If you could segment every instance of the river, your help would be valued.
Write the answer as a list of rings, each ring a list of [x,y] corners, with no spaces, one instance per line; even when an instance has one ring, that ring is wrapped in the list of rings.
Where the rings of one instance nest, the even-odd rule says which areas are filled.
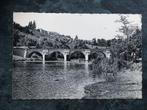
[[[13,99],[81,99],[85,95],[84,91],[84,87],[89,84],[90,84],[97,82],[102,80],[96,78],[95,77],[94,79],[92,73],[91,75],[90,64],[87,62],[82,63],[64,62],[47,62],[43,65],[42,62],[16,62],[13,64],[12,87],[12,95]]]

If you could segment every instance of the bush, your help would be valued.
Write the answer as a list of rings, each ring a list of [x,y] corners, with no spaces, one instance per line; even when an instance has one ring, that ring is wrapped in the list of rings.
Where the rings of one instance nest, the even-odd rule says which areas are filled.
[[[108,81],[116,80],[115,79],[115,77],[118,71],[119,71],[118,64],[118,59],[116,58],[112,61],[111,59],[103,58],[98,58],[93,62],[92,67],[92,73],[94,77],[98,76],[99,77],[103,77]]]

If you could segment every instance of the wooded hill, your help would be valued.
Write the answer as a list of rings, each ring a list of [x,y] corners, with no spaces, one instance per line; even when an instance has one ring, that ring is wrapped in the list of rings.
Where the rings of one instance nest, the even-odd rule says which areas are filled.
[[[90,48],[94,48],[98,46],[109,46],[111,42],[104,39],[97,39],[97,41],[94,37],[92,40],[84,40],[78,39],[78,35],[77,37],[76,35],[74,39],[72,38],[68,35],[62,35],[56,32],[51,32],[41,29],[36,29],[36,23],[34,22],[29,22],[28,26],[23,27],[20,25],[16,23],[14,23],[14,31],[13,29],[14,34],[13,45],[16,46],[34,46],[36,48],[63,48],[67,49],[78,48],[86,49]]]

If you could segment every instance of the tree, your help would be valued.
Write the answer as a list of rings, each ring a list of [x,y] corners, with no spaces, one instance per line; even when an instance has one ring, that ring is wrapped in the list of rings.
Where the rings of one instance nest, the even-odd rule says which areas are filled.
[[[107,46],[107,41],[104,39],[97,39],[97,45],[100,46]]]
[[[128,21],[128,17],[123,15],[120,15],[120,19],[115,21],[118,22],[122,24],[120,28],[119,27],[119,31],[123,33],[126,38],[128,39],[131,33],[129,32],[131,31],[130,28],[130,22]],[[121,38],[120,35],[116,35],[120,37],[118,38]],[[123,35],[122,38],[124,38]]]
[[[74,39],[73,43],[74,47],[72,47],[76,49],[79,48],[79,42],[80,44],[77,34],[76,37]]]
[[[77,34],[74,39],[74,42],[77,42],[79,40]]]
[[[108,47],[111,46],[111,40],[107,40],[107,45]]]
[[[33,29],[36,29],[36,23],[37,22],[33,21]]]
[[[97,45],[96,38],[93,38],[92,41],[92,45]]]
[[[120,46],[118,46],[118,41],[115,45],[117,45],[117,47],[116,47],[118,51],[117,52],[119,53],[117,53],[120,57],[120,54],[124,53],[123,54],[127,57],[125,57],[126,59],[124,60],[129,61],[131,60],[131,55],[134,49],[133,49],[136,44],[132,45],[132,43],[135,41],[131,41],[135,38],[132,38],[133,35],[136,30],[131,24],[128,20],[128,17],[123,15],[121,15],[119,20],[115,21],[120,23],[122,24],[120,28],[119,27],[119,31],[125,36],[117,35],[118,40],[122,41],[120,42],[122,43],[119,43]]]
[[[36,29],[36,22],[34,21],[32,22],[31,20],[28,25],[28,28],[32,29]]]

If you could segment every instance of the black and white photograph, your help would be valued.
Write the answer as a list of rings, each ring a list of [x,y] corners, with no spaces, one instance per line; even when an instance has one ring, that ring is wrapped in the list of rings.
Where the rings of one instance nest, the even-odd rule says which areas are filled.
[[[142,14],[94,14],[82,13],[84,14],[76,13],[45,13],[23,12],[13,12],[13,54],[12,58],[13,62],[12,83],[12,98],[15,99],[142,99]]]

